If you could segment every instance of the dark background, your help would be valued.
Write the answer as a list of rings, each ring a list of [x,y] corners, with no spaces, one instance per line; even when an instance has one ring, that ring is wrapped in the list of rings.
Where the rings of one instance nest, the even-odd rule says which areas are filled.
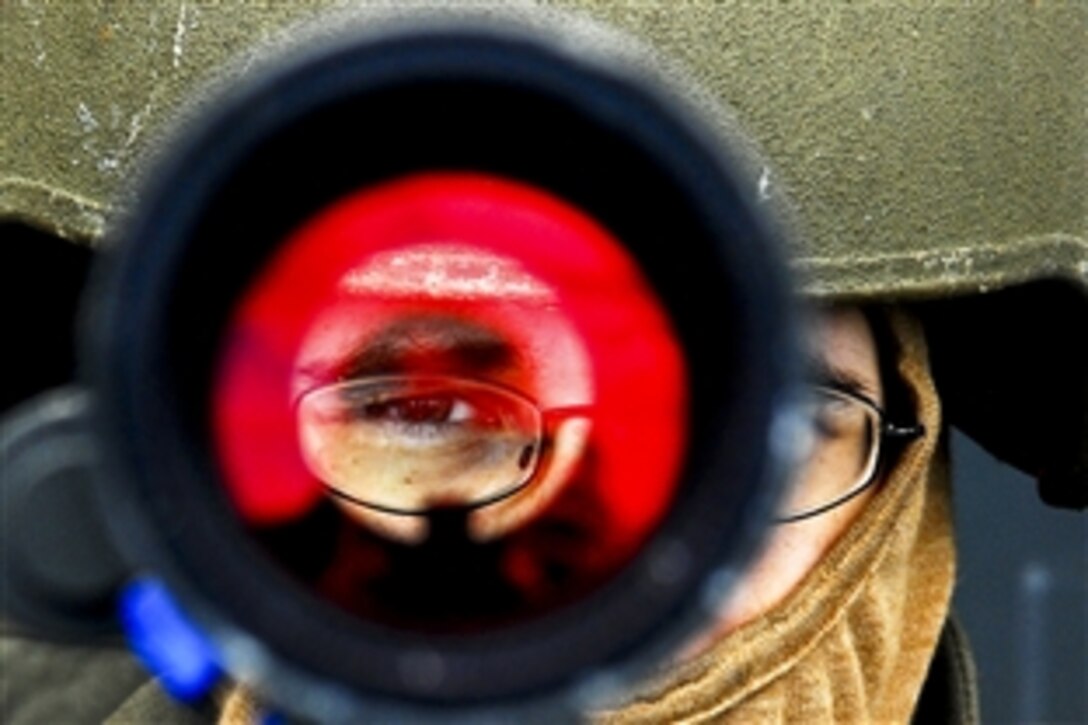
[[[978,671],[983,722],[1088,722],[1088,513],[1047,508],[1038,501],[1033,480],[994,459],[965,436],[955,432],[952,439],[955,508],[959,554],[959,572],[954,605],[973,646]]]

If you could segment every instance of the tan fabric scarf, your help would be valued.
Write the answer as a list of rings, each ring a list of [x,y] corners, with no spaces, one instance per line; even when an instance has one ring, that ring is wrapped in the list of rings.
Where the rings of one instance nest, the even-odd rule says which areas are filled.
[[[731,633],[695,660],[675,668],[623,708],[599,716],[600,723],[742,722],[909,722],[949,609],[954,567],[947,457],[941,432],[939,404],[929,372],[921,326],[901,312],[889,315],[899,351],[898,371],[912,396],[927,435],[906,450],[875,497],[828,554],[787,599],[763,617]]]
[[[898,372],[915,402],[919,421],[926,425],[926,437],[909,445],[878,494],[818,566],[785,601],[763,617],[730,634],[697,659],[673,669],[622,709],[597,715],[594,719],[603,723],[752,722],[909,722],[948,611],[954,572],[947,459],[942,441],[939,404],[929,372],[925,344],[919,324],[902,313],[891,313],[890,321],[899,350]],[[253,723],[259,710],[250,692],[236,687],[227,698],[220,723]]]

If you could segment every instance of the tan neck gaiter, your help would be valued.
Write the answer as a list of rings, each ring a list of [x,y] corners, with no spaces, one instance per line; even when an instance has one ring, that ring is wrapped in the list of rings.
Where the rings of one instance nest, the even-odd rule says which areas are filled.
[[[939,404],[928,369],[926,349],[919,324],[902,313],[889,316],[899,351],[899,373],[916,405],[916,414],[928,433],[905,450],[878,493],[818,565],[785,600],[767,614],[729,634],[696,659],[676,667],[625,706],[594,718],[601,723],[744,722],[909,722],[948,613],[954,574],[954,563],[947,456],[941,432]]]

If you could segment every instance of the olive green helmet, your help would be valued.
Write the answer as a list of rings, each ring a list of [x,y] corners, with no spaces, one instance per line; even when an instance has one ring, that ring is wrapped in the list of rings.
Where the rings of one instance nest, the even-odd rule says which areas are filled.
[[[936,369],[951,419],[996,454],[1039,478],[1043,498],[1063,506],[1088,504],[1088,12],[1086,3],[856,3],[606,2],[562,0],[548,4],[571,9],[640,38],[725,108],[771,163],[757,172],[760,194],[783,200],[801,244],[794,262],[809,295],[823,300],[914,303],[929,327]],[[130,183],[136,168],[183,112],[194,112],[209,89],[244,74],[300,22],[343,4],[326,0],[298,3],[194,2],[175,0],[133,3],[26,1],[1,4],[0,222],[23,224],[93,248],[117,213],[133,202]]]

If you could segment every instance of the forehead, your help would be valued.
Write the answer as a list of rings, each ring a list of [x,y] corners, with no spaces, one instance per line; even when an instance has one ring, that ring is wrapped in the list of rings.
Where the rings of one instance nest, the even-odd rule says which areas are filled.
[[[807,349],[813,366],[817,372],[858,386],[861,390],[877,398],[882,397],[882,388],[880,370],[880,354],[870,322],[862,310],[855,306],[832,306],[817,308],[808,319],[806,334]]]
[[[482,377],[512,375],[520,379],[505,382],[539,386],[545,380],[561,377],[585,380],[589,375],[587,355],[580,335],[558,308],[512,304],[422,304],[417,301],[358,300],[329,309],[318,320],[304,340],[295,364],[297,375],[319,383],[350,377],[399,372],[426,371]]]
[[[430,363],[446,363],[456,371],[485,372],[515,365],[517,350],[497,332],[464,319],[442,315],[423,315],[395,320],[374,334],[358,351],[351,353],[347,369],[342,372],[350,377],[395,372],[401,369],[424,368]]]

